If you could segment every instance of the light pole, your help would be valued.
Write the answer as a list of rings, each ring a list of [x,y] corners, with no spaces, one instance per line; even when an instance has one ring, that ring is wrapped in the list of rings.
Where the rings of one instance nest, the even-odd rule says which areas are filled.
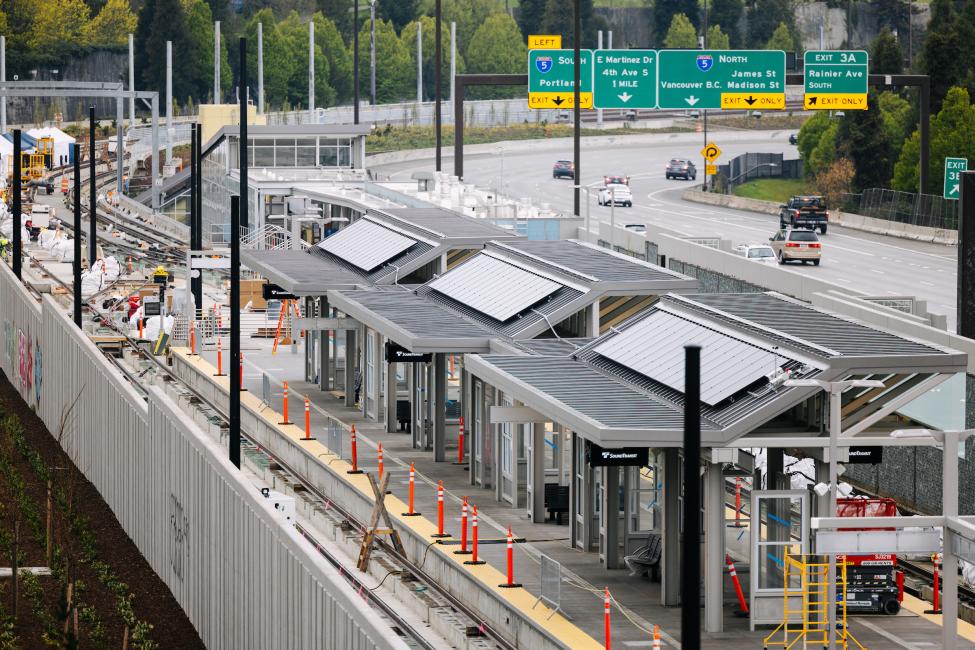
[[[371,85],[371,104],[376,106],[376,14],[376,0],[369,0],[371,25],[370,34],[370,46],[371,58],[370,63]]]
[[[760,168],[765,167],[777,168],[779,165],[776,163],[762,163],[749,169],[743,173],[736,176],[728,181],[729,186],[733,184],[737,180],[743,177],[747,177],[747,175],[756,170]]]
[[[591,189],[601,184],[597,182],[587,185],[580,185],[576,183],[572,187],[576,192],[583,191],[586,193],[586,206],[585,229],[588,234],[590,227],[591,201]]]
[[[958,516],[959,475],[958,468],[958,458],[963,456],[963,446],[965,439],[975,434],[975,429],[941,431],[925,429],[894,430],[890,436],[894,438],[932,438],[943,447],[943,498],[942,513],[945,519]],[[949,537],[955,533],[946,525],[942,527],[943,533],[943,559],[941,576],[944,593],[942,601],[942,648],[953,650],[957,648],[958,588],[958,561],[952,550],[952,546]]]
[[[791,387],[818,387],[829,394],[829,452],[828,456],[829,468],[829,517],[836,517],[837,507],[838,467],[837,469],[838,441],[841,434],[842,418],[842,393],[851,388],[884,388],[885,384],[878,380],[855,380],[827,381],[814,379],[785,380],[784,385]],[[826,618],[830,650],[836,650],[836,593],[835,589],[836,561],[836,554],[830,554],[829,559],[827,586],[827,603]]]

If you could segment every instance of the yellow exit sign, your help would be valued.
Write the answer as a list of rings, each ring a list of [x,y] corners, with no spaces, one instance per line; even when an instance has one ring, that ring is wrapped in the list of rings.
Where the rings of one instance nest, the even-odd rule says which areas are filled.
[[[561,35],[529,35],[528,40],[528,49],[562,49],[562,39]]]

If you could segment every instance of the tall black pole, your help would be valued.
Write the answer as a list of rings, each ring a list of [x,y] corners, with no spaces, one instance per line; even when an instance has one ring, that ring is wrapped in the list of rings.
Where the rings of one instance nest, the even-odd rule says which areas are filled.
[[[683,533],[681,553],[681,645],[687,648],[701,648],[700,615],[701,578],[700,561],[701,522],[700,467],[701,448],[700,431],[700,346],[688,345],[685,349],[684,430],[683,463]]]
[[[241,203],[240,212],[240,228],[247,228],[249,224],[248,216],[249,208],[248,173],[248,138],[247,131],[248,107],[247,98],[248,90],[246,64],[246,38],[240,38],[239,44],[240,52],[240,129],[239,152],[240,190]],[[240,236],[239,228],[231,232],[231,240],[237,240]]]
[[[199,251],[202,247],[202,217],[200,210],[201,174],[200,153],[200,133],[201,127],[198,123],[191,126],[191,151],[190,184],[191,190],[189,199],[190,209],[190,250]],[[191,277],[191,290],[195,309],[198,313],[203,307],[203,285],[202,270],[197,269],[198,277]]]
[[[957,256],[958,264],[957,287],[957,334],[970,338],[975,337],[975,171],[965,171],[960,174],[960,194],[958,210],[958,249]]]
[[[96,183],[95,136],[96,123],[95,120],[95,106],[91,105],[89,111],[89,135],[90,139],[89,154],[89,222],[90,226],[89,241],[89,269],[93,268],[97,260],[96,208],[97,204]],[[158,155],[158,152],[153,152],[153,155]]]
[[[232,236],[230,244],[231,256],[230,273],[231,277],[230,296],[230,367],[228,371],[230,378],[229,413],[229,460],[240,469],[240,447],[241,437],[240,404],[241,381],[240,364],[240,246],[239,237]],[[240,216],[241,196],[231,196],[231,230],[234,234],[240,230]]]
[[[13,236],[12,265],[14,273],[19,280],[22,276],[22,262],[21,258],[22,246],[22,211],[21,202],[22,186],[21,129],[13,129],[13,145],[14,167],[12,208],[13,214]]]
[[[359,116],[359,94],[360,90],[359,81],[359,63],[360,59],[359,54],[359,23],[358,19],[359,13],[359,0],[354,0],[353,15],[353,65],[354,105],[353,110],[354,124],[359,124],[360,117]]]
[[[574,214],[580,217],[580,197],[581,193],[580,188],[581,171],[580,160],[580,138],[581,116],[580,102],[581,66],[580,54],[581,28],[580,0],[574,0],[574,91],[574,127],[573,136],[574,158]]]
[[[202,250],[203,216],[202,196],[203,194],[203,180],[202,176],[203,168],[202,124],[198,124],[196,136],[198,160],[197,179],[197,191],[194,196],[196,213],[198,222],[198,242]]]
[[[442,97],[442,13],[442,0],[436,0],[435,7],[435,104],[434,114],[436,147],[435,167],[437,172],[442,171],[442,159],[441,155],[442,141],[442,113],[441,109]]]
[[[929,169],[930,137],[930,77],[926,75],[921,78],[920,109],[920,135],[921,145],[919,165],[919,193],[923,194],[929,191],[928,183]]]
[[[81,239],[82,227],[81,196],[81,176],[80,145],[76,143],[71,145],[73,156],[73,225],[74,234],[73,249],[73,286],[74,322],[80,328],[82,324],[82,279],[81,261],[82,253]]]
[[[708,49],[708,13],[707,0],[704,0],[703,15],[702,44],[704,50]],[[707,109],[703,109],[703,147],[706,149],[708,142],[708,113]],[[707,166],[708,162],[706,158],[704,160],[703,188],[706,192],[708,179],[707,172]]]

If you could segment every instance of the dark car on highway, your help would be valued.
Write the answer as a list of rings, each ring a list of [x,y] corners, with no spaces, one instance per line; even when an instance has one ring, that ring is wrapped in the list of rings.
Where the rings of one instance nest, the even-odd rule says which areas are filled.
[[[678,159],[674,158],[665,166],[665,175],[666,179],[677,178],[681,178],[685,180],[696,180],[696,167],[692,161],[685,159]]]
[[[798,135],[794,133],[789,135],[789,144],[793,145],[797,145],[798,141]]]
[[[574,179],[574,165],[571,161],[559,160],[553,165],[553,178],[557,179],[562,178]]]

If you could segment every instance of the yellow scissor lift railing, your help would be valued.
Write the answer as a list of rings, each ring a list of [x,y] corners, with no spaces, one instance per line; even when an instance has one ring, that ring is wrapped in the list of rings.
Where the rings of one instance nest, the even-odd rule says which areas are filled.
[[[805,648],[811,645],[820,645],[825,648],[829,646],[829,630],[827,617],[828,603],[828,589],[837,587],[836,581],[829,581],[828,557],[810,554],[790,555],[786,548],[783,562],[784,594],[784,612],[782,622],[763,640],[765,650],[772,646],[781,646],[787,650],[798,647]],[[847,623],[846,590],[846,562],[837,561],[839,593],[837,597],[836,645],[845,649],[854,647],[866,650],[849,631]],[[801,603],[800,609],[795,608],[796,603]]]

